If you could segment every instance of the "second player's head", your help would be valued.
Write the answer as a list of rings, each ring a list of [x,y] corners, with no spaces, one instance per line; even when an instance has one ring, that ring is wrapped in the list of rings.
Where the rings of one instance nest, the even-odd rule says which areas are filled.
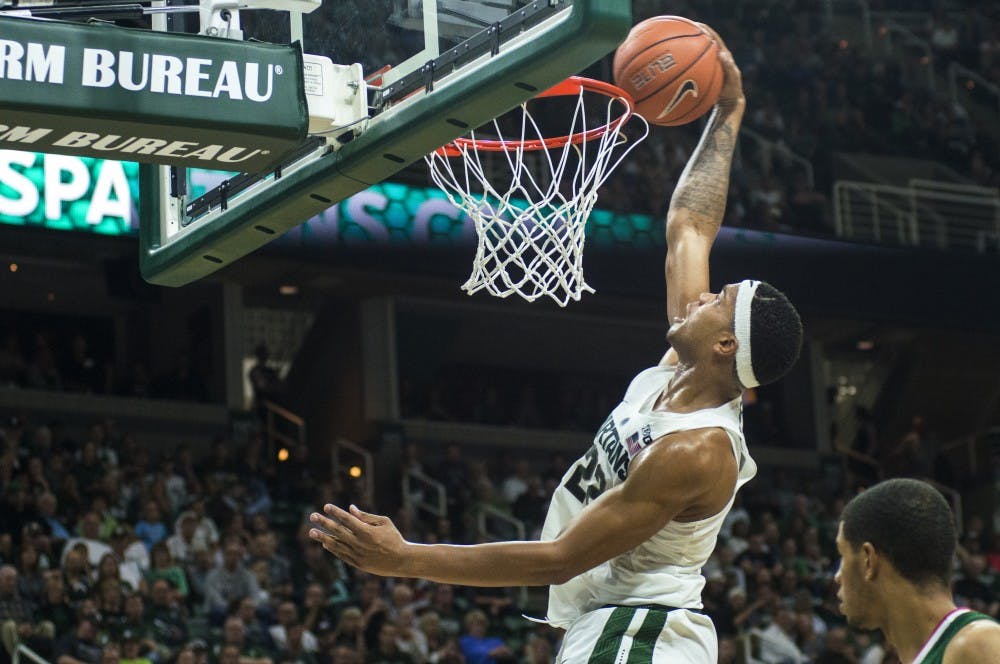
[[[937,490],[925,482],[909,479],[893,479],[877,484],[852,499],[843,510],[837,541],[841,562],[835,578],[840,587],[841,611],[852,625],[865,629],[878,629],[883,614],[897,591],[924,594],[935,591],[949,593],[952,561],[956,547],[956,533],[952,513],[946,501]]]
[[[734,383],[746,388],[772,383],[786,374],[797,361],[802,344],[803,332],[800,318],[795,308],[784,294],[766,282],[747,280],[725,286],[718,294],[704,293],[698,301],[687,304],[684,318],[673,321],[667,338],[683,359],[697,363],[709,363],[718,367],[721,373],[732,376]]]

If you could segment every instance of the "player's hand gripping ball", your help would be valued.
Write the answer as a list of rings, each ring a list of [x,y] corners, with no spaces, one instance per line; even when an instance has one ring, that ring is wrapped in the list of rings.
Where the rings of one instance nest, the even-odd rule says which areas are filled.
[[[636,112],[652,124],[668,126],[687,124],[707,113],[717,102],[724,80],[724,73],[718,57],[719,45],[713,36],[698,24],[686,18],[675,16],[657,16],[636,24],[616,52],[613,63],[614,83],[630,94],[635,103]]]

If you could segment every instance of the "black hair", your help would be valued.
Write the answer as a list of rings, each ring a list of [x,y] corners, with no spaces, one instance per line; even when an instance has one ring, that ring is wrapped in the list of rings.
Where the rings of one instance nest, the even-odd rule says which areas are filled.
[[[761,282],[756,290],[751,302],[750,323],[751,362],[753,371],[760,385],[765,385],[776,381],[789,372],[798,359],[802,344],[803,332],[801,320],[795,308],[784,294],[766,282]]]
[[[937,583],[949,588],[952,562],[956,547],[956,532],[952,512],[944,498],[935,488],[924,482],[911,479],[892,479],[877,484],[858,495],[847,504],[842,513],[843,537],[855,551],[868,541],[878,553],[885,556],[902,577],[919,586]]]

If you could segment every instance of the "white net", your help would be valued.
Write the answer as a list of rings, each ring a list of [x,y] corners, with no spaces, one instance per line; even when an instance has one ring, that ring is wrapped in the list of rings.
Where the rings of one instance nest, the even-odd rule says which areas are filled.
[[[436,151],[426,157],[434,183],[475,222],[478,243],[471,276],[462,287],[469,295],[484,289],[497,298],[516,293],[530,302],[547,295],[563,307],[571,300],[580,300],[583,292],[595,292],[584,280],[583,257],[587,220],[596,202],[599,188],[628,153],[648,135],[648,125],[641,117],[634,115],[640,128],[635,137],[627,137],[624,130],[630,119],[625,102],[619,98],[600,97],[603,103],[589,118],[584,97],[597,96],[580,87],[567,135],[577,135],[579,142],[566,141],[554,147],[544,145],[545,133],[524,103],[516,127],[504,131],[501,118],[490,123],[498,141],[504,144],[500,150],[485,150],[486,141],[479,141],[473,131],[469,141],[451,145],[459,154],[450,158]],[[552,116],[536,109],[536,114],[551,122]]]

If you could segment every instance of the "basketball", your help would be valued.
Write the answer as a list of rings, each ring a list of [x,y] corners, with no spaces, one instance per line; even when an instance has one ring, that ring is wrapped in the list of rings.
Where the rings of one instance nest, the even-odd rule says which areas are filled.
[[[709,111],[716,102],[723,83],[723,72],[717,56],[718,47],[713,38],[693,21],[677,16],[657,16],[636,24],[617,50],[613,62],[614,82],[632,96],[636,112],[652,124],[667,126],[681,125],[694,121]]]

